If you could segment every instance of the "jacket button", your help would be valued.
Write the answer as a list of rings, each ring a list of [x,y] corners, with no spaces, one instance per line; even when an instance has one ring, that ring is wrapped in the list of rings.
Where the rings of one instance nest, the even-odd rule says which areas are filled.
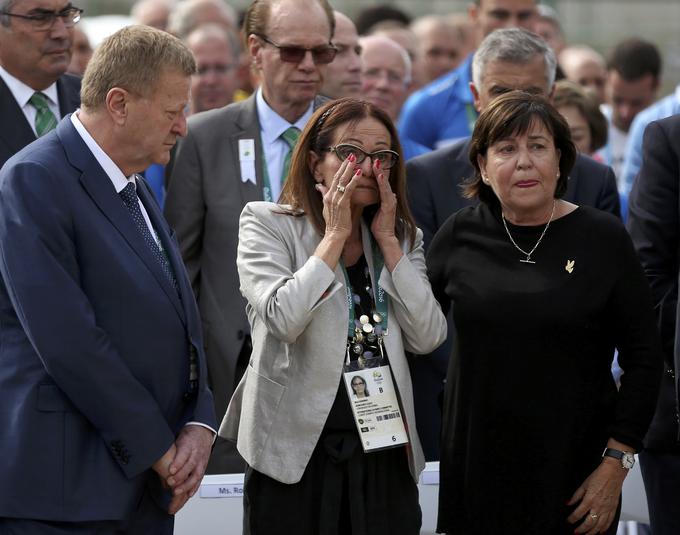
[[[244,338],[245,334],[243,330],[238,330],[237,334],[237,338],[238,340],[242,340]]]

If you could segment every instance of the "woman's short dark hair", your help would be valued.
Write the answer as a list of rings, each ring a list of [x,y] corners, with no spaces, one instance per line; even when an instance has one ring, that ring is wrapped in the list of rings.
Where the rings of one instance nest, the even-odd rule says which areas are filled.
[[[591,135],[591,140],[590,153],[593,153],[606,145],[608,138],[608,123],[606,118],[600,109],[597,99],[594,94],[575,83],[567,80],[561,80],[555,84],[555,89],[553,97],[553,104],[556,108],[571,107],[576,108],[586,121]]]
[[[476,198],[488,205],[496,206],[500,203],[491,187],[483,182],[477,156],[486,157],[488,148],[498,141],[514,135],[524,134],[537,122],[542,123],[554,139],[555,148],[560,151],[559,169],[560,173],[555,190],[555,198],[561,198],[566,191],[568,178],[578,153],[572,141],[569,127],[562,115],[543,97],[522,91],[511,91],[494,99],[479,116],[472,134],[469,159],[474,169],[474,175],[463,184],[464,197]]]
[[[285,212],[291,215],[306,214],[321,234],[325,233],[325,221],[323,217],[323,201],[312,172],[312,152],[322,159],[330,154],[327,149],[332,145],[334,136],[339,127],[344,126],[352,127],[364,118],[374,118],[385,126],[391,137],[391,145],[390,149],[400,154],[396,164],[390,170],[389,184],[397,199],[396,216],[397,220],[395,232],[398,239],[408,238],[412,246],[415,240],[416,226],[408,205],[404,164],[400,144],[395,126],[387,114],[379,108],[369,102],[353,98],[344,98],[329,102],[317,109],[308,122],[301,134],[292,157],[288,176],[279,199],[279,204],[289,204],[292,209]]]

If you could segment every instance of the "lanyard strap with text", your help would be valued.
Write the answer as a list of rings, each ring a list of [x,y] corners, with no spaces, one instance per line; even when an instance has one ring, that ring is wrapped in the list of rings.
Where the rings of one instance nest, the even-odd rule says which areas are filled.
[[[372,240],[372,245],[373,267],[374,265],[373,276],[374,300],[377,314],[380,316],[380,321],[376,321],[376,326],[381,326],[382,330],[381,337],[387,335],[388,315],[388,294],[380,287],[379,282],[380,275],[384,266],[384,259],[382,253],[375,240]],[[345,279],[345,285],[349,316],[348,323],[348,339],[354,339],[356,332],[356,319],[352,294],[351,286],[347,272],[341,260],[341,265]]]
[[[264,153],[264,142],[263,145],[262,151],[263,155],[262,161],[263,165],[263,200],[269,202],[274,202],[273,196],[272,194],[269,175],[268,168],[268,163]]]

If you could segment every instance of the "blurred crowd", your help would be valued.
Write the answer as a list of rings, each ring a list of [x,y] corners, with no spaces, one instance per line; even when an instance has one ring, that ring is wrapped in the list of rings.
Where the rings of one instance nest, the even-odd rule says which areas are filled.
[[[129,13],[134,23],[164,30],[181,39],[193,54],[198,69],[191,77],[188,135],[180,140],[168,165],[152,164],[144,174],[177,237],[201,314],[210,379],[218,422],[224,416],[229,400],[248,365],[253,343],[236,272],[238,216],[248,200],[278,200],[289,166],[291,148],[315,110],[329,100],[351,97],[364,99],[383,110],[398,127],[401,157],[406,162],[411,208],[425,235],[425,247],[447,215],[437,213],[438,194],[426,177],[456,167],[454,152],[435,162],[438,149],[463,145],[473,132],[476,119],[492,97],[518,88],[547,97],[566,120],[579,153],[569,200],[591,205],[626,219],[628,197],[642,163],[643,132],[648,123],[680,112],[680,84],[671,95],[660,95],[664,59],[651,36],[634,36],[612,45],[605,56],[586,43],[569,42],[558,11],[535,0],[476,0],[467,11],[414,17],[391,4],[368,7],[352,13],[319,11],[316,0],[258,2],[263,10],[239,11],[222,0],[138,0]],[[93,51],[87,31],[87,17],[65,0],[30,0],[36,5],[23,15],[9,12],[29,0],[0,0],[0,74],[9,87],[7,72],[29,86],[58,84],[48,96],[48,107],[60,118],[77,106],[64,104],[64,83],[84,74]],[[435,355],[431,363],[412,368],[418,428],[427,460],[439,460],[440,393],[446,367]],[[243,471],[243,461],[231,443],[218,437],[208,473]],[[37,27],[42,12],[52,15],[49,31],[20,34],[10,30],[11,16],[26,16]],[[525,37],[493,32],[514,27],[532,32],[527,51],[522,49]],[[22,147],[0,144],[0,166]],[[47,64],[36,51],[52,47],[62,55]],[[578,169],[591,179],[577,192]],[[534,33],[547,48],[533,44]],[[506,47],[513,50],[507,56],[497,55]],[[445,344],[439,354],[447,355],[451,346]],[[329,40],[328,19],[333,21]]]

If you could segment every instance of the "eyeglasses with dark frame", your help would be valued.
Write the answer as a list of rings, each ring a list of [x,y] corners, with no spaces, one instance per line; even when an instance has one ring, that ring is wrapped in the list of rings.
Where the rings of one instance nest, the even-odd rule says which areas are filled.
[[[254,34],[264,42],[273,46],[279,50],[280,59],[285,62],[292,63],[298,63],[302,62],[307,52],[311,52],[314,63],[318,65],[331,63],[337,54],[337,48],[331,44],[314,47],[305,47],[289,45],[281,45],[273,41],[264,35],[258,34]]]
[[[364,161],[366,157],[370,157],[373,163],[376,159],[380,162],[381,169],[390,169],[397,163],[399,156],[397,152],[385,149],[372,152],[367,152],[354,144],[344,143],[324,149],[325,151],[334,152],[342,162],[348,158],[350,154],[354,154],[356,158],[355,164],[360,164]]]
[[[23,19],[28,21],[35,31],[40,31],[50,30],[58,17],[61,19],[65,27],[69,28],[74,26],[80,19],[84,10],[73,6],[69,6],[58,12],[40,9],[36,9],[34,13],[25,15],[21,14],[12,13],[5,11],[0,12],[3,15]]]

